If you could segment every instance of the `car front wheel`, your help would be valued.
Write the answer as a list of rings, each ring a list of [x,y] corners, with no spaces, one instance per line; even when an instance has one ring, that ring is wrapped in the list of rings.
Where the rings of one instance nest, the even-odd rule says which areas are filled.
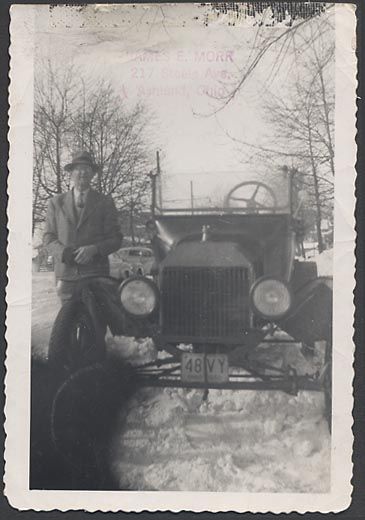
[[[55,320],[50,339],[48,355],[48,362],[54,369],[61,370],[68,372],[73,372],[79,369],[104,360],[106,351],[105,340],[97,332],[96,327],[90,314],[85,304],[80,301],[71,301],[64,304],[60,310]]]

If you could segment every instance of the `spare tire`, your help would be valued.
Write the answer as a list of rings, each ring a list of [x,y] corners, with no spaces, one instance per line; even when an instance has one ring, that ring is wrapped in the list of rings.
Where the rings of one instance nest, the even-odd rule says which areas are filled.
[[[111,465],[109,446],[112,437],[115,424],[119,420],[118,411],[126,405],[135,388],[136,379],[132,368],[122,363],[112,362],[108,364],[96,364],[79,370],[68,377],[59,388],[53,400],[51,414],[51,434],[54,447],[69,470],[70,480],[67,488],[74,489],[117,489],[117,484],[114,480]]]
[[[85,304],[79,300],[73,300],[64,304],[60,310],[54,323],[50,338],[48,354],[48,360],[49,364],[53,369],[70,373],[79,369],[104,360],[106,353],[106,348],[104,336],[97,328],[98,327]]]

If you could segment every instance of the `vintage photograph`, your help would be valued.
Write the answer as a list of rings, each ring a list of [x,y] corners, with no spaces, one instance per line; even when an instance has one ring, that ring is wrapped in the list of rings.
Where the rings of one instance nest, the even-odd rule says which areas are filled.
[[[355,75],[353,7],[322,2],[247,2],[243,3],[20,6],[13,7],[13,65],[19,65],[23,38],[31,86],[24,95],[29,99],[26,169],[17,179],[28,178],[23,210],[28,223],[30,260],[22,265],[28,271],[29,311],[31,333],[23,345],[30,405],[24,416],[30,427],[23,429],[28,466],[22,481],[32,497],[64,497],[48,491],[137,491],[143,506],[144,492],[209,492],[255,497],[249,511],[336,510],[350,500],[351,478],[352,334],[354,155],[347,143],[355,138],[355,86]],[[95,493],[89,493],[91,509],[115,510],[114,506],[101,506]],[[190,497],[184,509],[213,510],[206,502],[195,507]],[[62,509],[62,499],[53,498],[44,507]],[[154,509],[175,509],[161,498]],[[222,506],[227,510],[248,510],[244,499],[241,506]],[[341,59],[350,73],[339,74]],[[121,503],[119,509],[141,510]],[[23,211],[18,200],[13,214]],[[19,139],[12,152],[21,153]]]

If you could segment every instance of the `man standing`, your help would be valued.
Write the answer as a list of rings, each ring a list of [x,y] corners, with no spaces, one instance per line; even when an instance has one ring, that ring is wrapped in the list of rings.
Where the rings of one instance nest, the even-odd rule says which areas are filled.
[[[118,222],[116,209],[112,198],[104,195],[90,188],[91,179],[98,169],[91,156],[86,150],[73,155],[72,163],[65,165],[65,170],[71,172],[71,178],[72,190],[56,196],[49,200],[46,221],[46,227],[44,235],[44,245],[55,260],[55,272],[57,292],[62,304],[71,299],[77,281],[86,276],[109,276],[109,266],[108,255],[121,247],[122,236]]]

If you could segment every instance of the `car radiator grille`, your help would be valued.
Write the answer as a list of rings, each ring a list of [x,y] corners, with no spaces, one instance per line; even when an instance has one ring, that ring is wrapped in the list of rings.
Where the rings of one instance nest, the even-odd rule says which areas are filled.
[[[204,339],[211,338],[239,337],[249,323],[249,304],[248,300],[249,286],[249,276],[248,269],[243,267],[215,268],[187,267],[182,268],[172,267],[164,267],[162,274],[161,293],[162,303],[162,334],[168,336],[178,336]]]

